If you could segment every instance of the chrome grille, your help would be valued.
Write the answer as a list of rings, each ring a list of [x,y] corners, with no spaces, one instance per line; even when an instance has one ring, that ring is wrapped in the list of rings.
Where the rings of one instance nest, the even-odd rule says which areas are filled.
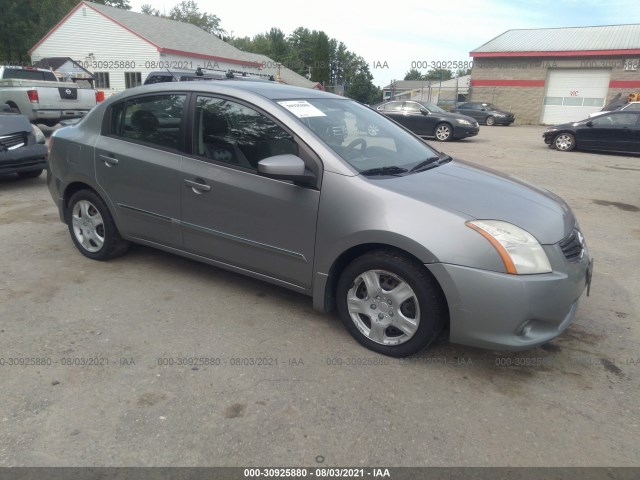
[[[21,132],[3,136],[0,136],[0,151],[8,151],[16,149],[22,147],[27,144],[27,139],[25,134]]]
[[[580,231],[575,228],[569,235],[559,242],[559,245],[565,257],[570,261],[578,261],[583,257],[585,248],[584,239]]]

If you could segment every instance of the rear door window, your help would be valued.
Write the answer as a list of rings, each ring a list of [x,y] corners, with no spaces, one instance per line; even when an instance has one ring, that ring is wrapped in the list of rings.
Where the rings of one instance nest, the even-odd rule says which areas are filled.
[[[134,98],[112,106],[109,134],[124,139],[170,149],[182,150],[182,122],[186,97],[186,94],[161,94]]]

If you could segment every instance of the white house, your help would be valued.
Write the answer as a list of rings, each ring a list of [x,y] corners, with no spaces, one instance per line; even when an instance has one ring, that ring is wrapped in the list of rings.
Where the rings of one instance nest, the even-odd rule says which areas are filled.
[[[281,83],[310,88],[321,88],[318,84],[282,66],[265,56],[242,51],[193,25],[155,16],[138,13],[85,1],[81,1],[29,51],[33,63],[47,57],[69,57],[94,74],[97,88],[113,92],[141,85],[149,73],[156,70],[186,69],[193,70],[199,67],[210,70],[229,71],[239,71],[268,76],[272,75]]]

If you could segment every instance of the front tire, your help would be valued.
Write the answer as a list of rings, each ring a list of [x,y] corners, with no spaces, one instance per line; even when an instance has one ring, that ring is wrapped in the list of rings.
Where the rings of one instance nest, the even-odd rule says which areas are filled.
[[[87,257],[96,260],[105,260],[117,257],[125,253],[130,243],[122,239],[118,231],[112,216],[103,200],[94,192],[90,190],[80,190],[73,195],[69,201],[66,213],[66,219],[72,240],[80,252]]]
[[[373,351],[393,357],[404,357],[415,354],[430,344],[437,336],[445,322],[447,313],[446,304],[437,283],[422,265],[406,256],[389,250],[378,250],[366,254],[352,261],[343,272],[338,282],[336,293],[338,313],[346,329],[360,344]]]
[[[453,131],[452,127],[448,124],[444,123],[441,123],[435,126],[434,135],[436,140],[444,142],[451,140],[453,135]]]
[[[26,171],[19,172],[17,173],[20,178],[26,179],[35,178],[39,177],[42,173],[44,169],[40,169],[36,170]]]
[[[574,150],[576,146],[576,143],[574,135],[567,133],[561,133],[554,138],[553,143],[554,148],[560,151],[568,152]]]
[[[491,126],[495,125],[495,118],[492,116],[488,116],[486,119],[486,124],[487,126]]]

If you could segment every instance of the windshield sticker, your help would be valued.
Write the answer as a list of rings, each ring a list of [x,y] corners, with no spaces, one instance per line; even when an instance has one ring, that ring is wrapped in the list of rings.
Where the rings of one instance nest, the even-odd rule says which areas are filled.
[[[326,114],[308,102],[303,100],[296,101],[283,101],[277,102],[282,106],[299,118],[319,117],[326,116]]]

